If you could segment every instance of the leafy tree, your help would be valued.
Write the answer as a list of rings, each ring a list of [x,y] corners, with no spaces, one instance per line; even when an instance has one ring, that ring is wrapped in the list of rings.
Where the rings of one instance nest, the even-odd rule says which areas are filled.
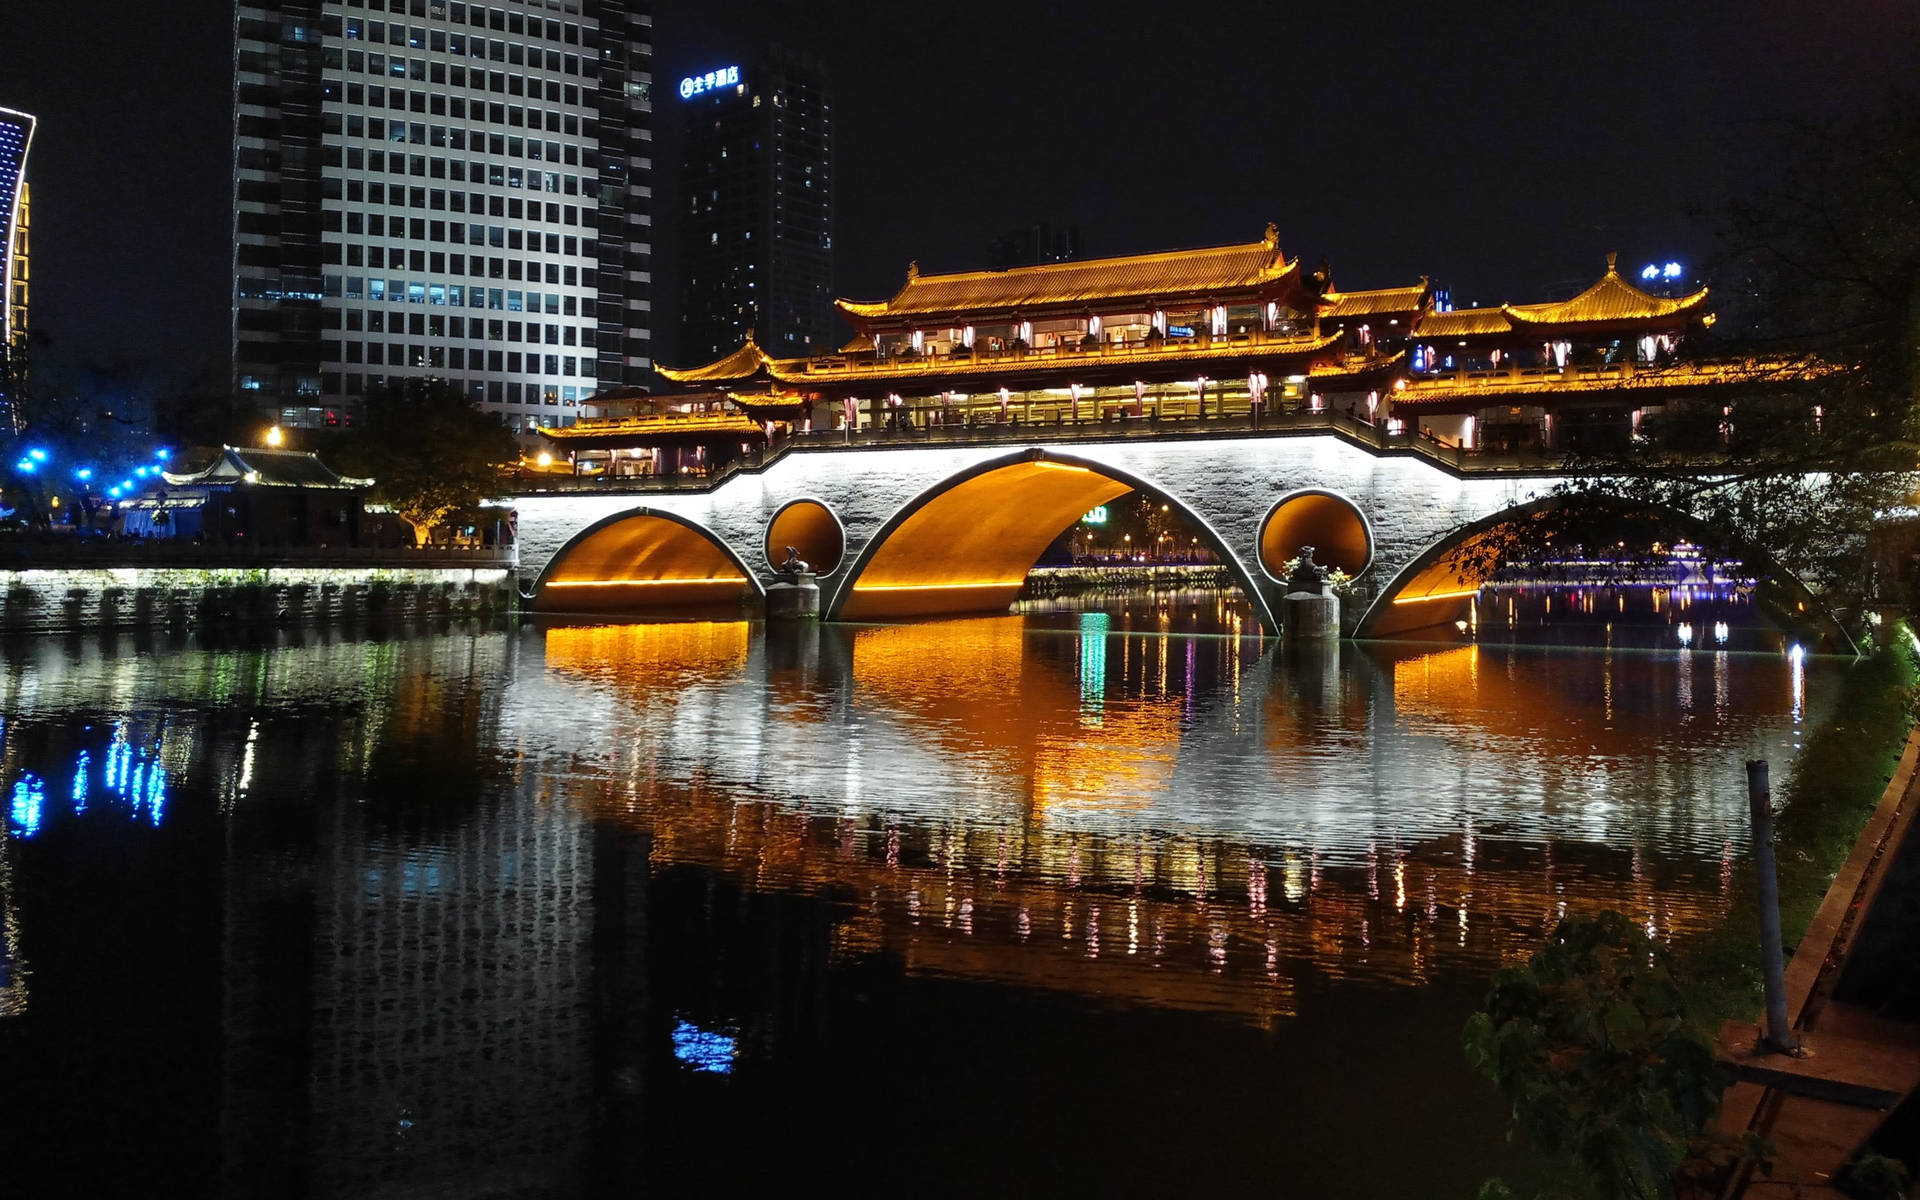
[[[1685,1023],[1685,1001],[1663,949],[1618,912],[1605,912],[1594,918],[1565,918],[1526,966],[1500,971],[1482,1011],[1470,1018],[1462,1038],[1470,1065],[1496,1084],[1510,1104],[1514,1128],[1540,1149],[1569,1163],[1598,1195],[1613,1200],[1672,1200],[1677,1173],[1711,1169],[1739,1155],[1759,1156],[1760,1142],[1707,1133],[1725,1084],[1708,1041]],[[1489,1198],[1511,1195],[1499,1181],[1491,1181],[1481,1196]]]
[[[1751,540],[1842,608],[1855,606],[1877,593],[1867,539],[1877,515],[1912,502],[1920,478],[1920,191],[1920,92],[1891,96],[1883,110],[1846,127],[1785,126],[1767,154],[1769,184],[1720,212],[1722,250],[1709,271],[1720,320],[1707,337],[1690,340],[1684,354],[1752,362],[1748,378],[1725,392],[1668,406],[1665,428],[1653,438],[1617,448],[1583,451],[1568,461],[1575,476],[1556,491],[1571,502],[1497,548],[1502,558],[1526,557],[1551,536],[1563,545],[1613,545],[1605,530],[1591,530],[1586,500],[1612,495],[1704,521],[1706,539],[1724,549]],[[1617,520],[1618,507],[1599,514],[1602,523]]]
[[[413,529],[418,544],[426,544],[435,528],[507,490],[502,468],[517,460],[517,448],[511,434],[460,390],[440,379],[410,378],[373,389],[365,396],[361,426],[328,449],[328,457],[343,472],[376,480],[371,499],[385,503]]]

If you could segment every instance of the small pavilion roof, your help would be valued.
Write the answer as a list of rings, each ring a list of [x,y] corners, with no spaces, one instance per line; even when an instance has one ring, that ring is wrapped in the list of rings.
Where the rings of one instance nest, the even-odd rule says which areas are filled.
[[[1606,274],[1595,284],[1571,299],[1552,303],[1505,307],[1506,314],[1517,325],[1567,325],[1619,321],[1652,320],[1690,313],[1704,303],[1709,290],[1705,287],[1685,297],[1673,298],[1656,297],[1638,288],[1618,275],[1616,254],[1608,254]]]
[[[673,368],[656,364],[655,369],[658,374],[672,382],[690,384],[709,384],[734,383],[759,376],[764,371],[782,365],[792,368],[805,360],[798,359],[774,359],[759,348],[750,329],[746,341],[738,349],[712,363],[686,368]]]
[[[1430,281],[1424,278],[1419,284],[1405,287],[1326,293],[1321,298],[1320,316],[1324,319],[1343,319],[1385,314],[1420,311],[1426,303],[1431,293]]]
[[[923,275],[910,263],[906,284],[889,300],[874,302],[836,300],[837,307],[856,322],[979,311],[1000,312],[1123,299],[1162,300],[1186,296],[1196,297],[1267,287],[1297,272],[1298,262],[1286,260],[1279,249],[1276,230],[1271,224],[1262,240],[1222,246],[1046,264],[1018,268]]]
[[[161,477],[171,486],[234,485],[348,490],[372,487],[374,480],[341,476],[324,465],[314,453],[262,448],[240,448],[225,444],[220,455],[208,466],[197,472],[182,474],[163,472]]]

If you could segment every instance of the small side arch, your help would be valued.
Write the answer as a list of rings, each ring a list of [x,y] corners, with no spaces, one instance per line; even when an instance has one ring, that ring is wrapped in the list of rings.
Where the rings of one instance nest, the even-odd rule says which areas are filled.
[[[876,531],[845,574],[826,609],[828,619],[879,620],[1000,611],[1009,607],[1048,544],[1084,513],[1132,491],[1140,491],[1170,506],[1192,525],[1248,597],[1263,628],[1272,634],[1279,626],[1257,581],[1215,528],[1179,498],[1153,482],[1099,461],[1035,447],[986,460],[939,482],[905,504]]]
[[[644,507],[613,514],[582,529],[551,558],[534,585],[531,597],[536,612],[642,615],[664,611],[744,605],[764,597],[764,588],[740,556],[709,528],[680,514]]]
[[[1397,572],[1379,592],[1353,631],[1356,638],[1388,637],[1398,633],[1448,624],[1465,615],[1466,606],[1492,575],[1491,554],[1474,554],[1476,546],[1491,550],[1506,526],[1551,515],[1567,503],[1563,497],[1549,497],[1516,505],[1460,527],[1433,543]],[[1743,538],[1731,544],[1713,534],[1701,520],[1679,511],[1619,497],[1602,497],[1599,501],[1616,505],[1621,512],[1640,514],[1703,545],[1737,556],[1773,587],[1780,589],[1775,611],[1810,628],[1827,651],[1857,653],[1856,643],[1803,581],[1781,567],[1767,550]],[[1595,497],[1584,497],[1582,503],[1595,503]]]
[[[844,558],[846,539],[844,523],[829,503],[812,496],[801,496],[788,500],[779,507],[768,522],[762,549],[769,569],[778,573],[785,558],[784,549],[791,544],[817,576],[826,576],[837,570]]]
[[[1315,562],[1322,566],[1339,568],[1349,576],[1358,578],[1373,564],[1375,541],[1373,529],[1363,509],[1346,496],[1324,488],[1302,488],[1279,497],[1260,524],[1257,559],[1263,571],[1278,582],[1285,582],[1282,568],[1304,544],[1315,547]]]

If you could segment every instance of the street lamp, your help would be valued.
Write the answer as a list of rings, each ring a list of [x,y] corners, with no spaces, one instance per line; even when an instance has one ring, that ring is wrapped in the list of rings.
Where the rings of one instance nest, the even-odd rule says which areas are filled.
[[[276,424],[270,427],[266,434],[267,446],[276,448],[282,445],[284,439],[284,435],[280,427]]]

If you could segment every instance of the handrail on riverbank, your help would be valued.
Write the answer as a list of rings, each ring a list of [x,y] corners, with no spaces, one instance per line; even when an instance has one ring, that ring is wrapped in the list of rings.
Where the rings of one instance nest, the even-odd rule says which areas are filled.
[[[169,568],[246,569],[291,566],[318,568],[510,568],[517,564],[517,549],[512,546],[455,547],[282,547],[202,544],[159,539],[82,538],[50,535],[42,537],[0,538],[0,571],[72,568]]]
[[[1720,1118],[1721,1129],[1757,1132],[1774,1140],[1781,1149],[1766,1187],[1807,1185],[1807,1195],[1830,1194],[1821,1186],[1841,1163],[1830,1158],[1837,1146],[1842,1157],[1870,1137],[1891,1106],[1920,1083],[1920,1030],[1877,1021],[1863,1036],[1851,1029],[1821,1030],[1821,1017],[1833,1004],[1833,991],[1920,808],[1920,727],[1911,732],[1900,762],[1785,968],[1785,986],[1791,1027],[1811,1051],[1804,1057],[1763,1053],[1755,1046],[1758,1023],[1731,1022],[1721,1031],[1719,1053],[1740,1081],[1727,1090]],[[1721,1200],[1759,1196],[1751,1165],[1735,1171],[1720,1193]]]

